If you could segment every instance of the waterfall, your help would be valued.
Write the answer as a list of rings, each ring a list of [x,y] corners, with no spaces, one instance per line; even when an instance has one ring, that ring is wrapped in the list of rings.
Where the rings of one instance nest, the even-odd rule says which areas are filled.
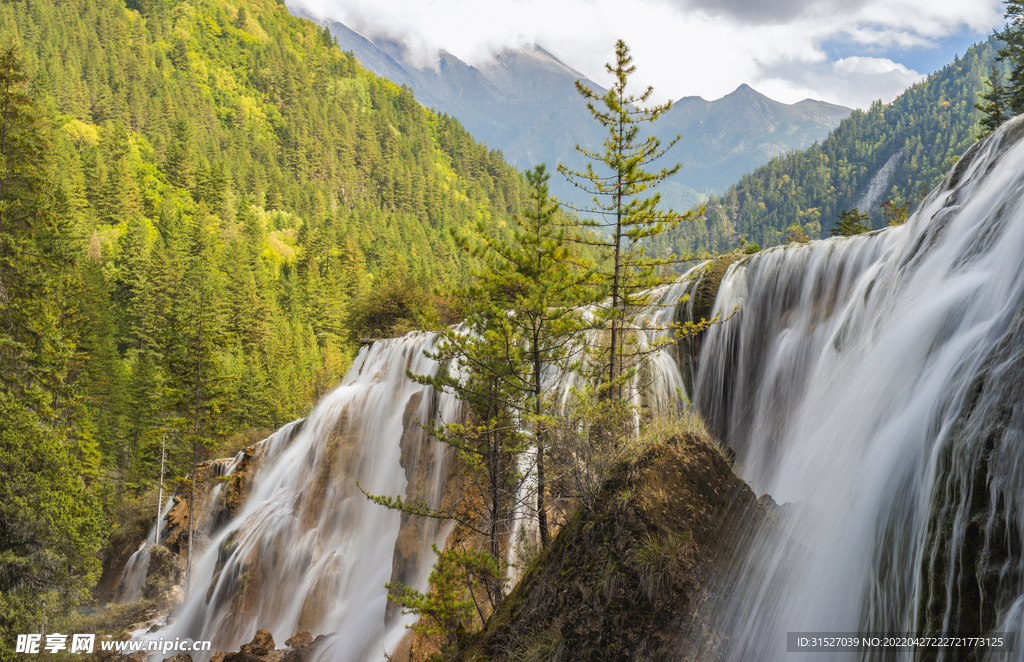
[[[906,224],[864,235],[770,249],[733,264],[722,281],[715,306],[717,312],[739,311],[729,322],[709,329],[702,343],[694,401],[713,428],[737,453],[741,474],[757,492],[800,505],[753,537],[739,566],[722,572],[745,579],[731,592],[712,592],[699,607],[716,625],[724,641],[689,632],[680,642],[680,659],[719,657],[734,660],[772,660],[786,658],[786,632],[892,632],[922,635],[1024,632],[1024,265],[1024,120],[1016,119],[970,149]],[[962,659],[963,650],[917,652],[924,659]],[[865,659],[853,653],[828,659]]]
[[[393,650],[414,618],[388,607],[384,584],[394,580],[424,591],[435,560],[431,545],[442,547],[451,527],[435,520],[401,515],[368,501],[355,482],[371,493],[394,495],[439,506],[444,495],[448,453],[445,446],[429,438],[420,424],[453,422],[459,414],[459,401],[407,379],[406,369],[415,374],[434,374],[439,365],[423,355],[435,346],[437,335],[415,332],[403,338],[377,342],[361,350],[341,386],[324,397],[305,422],[287,426],[262,443],[249,495],[236,516],[212,531],[208,545],[193,561],[194,583],[190,594],[165,628],[142,638],[213,640],[212,650],[236,650],[263,627],[280,643],[299,631],[338,634],[318,658],[340,662],[379,659],[381,650]],[[638,402],[641,390],[649,393],[650,407],[677,408],[685,392],[678,368],[677,348],[670,344],[655,353],[650,367],[633,387]],[[662,327],[674,320],[676,301],[691,288],[687,279],[652,292],[651,303],[638,320],[651,329],[638,335],[641,346],[648,347],[672,333]],[[535,540],[535,513],[527,504],[514,520],[511,539]],[[567,395],[577,376],[549,369],[545,374],[546,386]],[[534,482],[527,478],[519,500],[525,503]],[[520,468],[528,475],[533,461],[527,452]],[[208,502],[216,503],[221,486],[212,488]],[[212,653],[197,653],[196,662],[205,662]],[[220,473],[229,474],[237,463],[237,457]],[[201,516],[212,517],[212,506]]]
[[[393,648],[411,617],[389,612],[384,584],[396,580],[423,590],[433,562],[432,543],[443,544],[448,528],[433,520],[406,517],[367,501],[355,483],[372,493],[409,496],[438,505],[443,487],[445,453],[441,444],[428,438],[418,422],[453,421],[459,404],[451,397],[428,389],[406,378],[406,370],[430,375],[438,366],[422,354],[435,342],[434,334],[414,333],[403,338],[381,342],[361,351],[341,386],[326,396],[301,426],[287,426],[265,441],[250,493],[237,516],[212,534],[208,547],[193,561],[194,586],[172,625],[148,637],[212,639],[214,650],[236,650],[261,628],[269,629],[278,643],[298,632],[337,633],[336,648],[323,653],[334,661],[378,659],[381,646]]]
[[[147,575],[152,547],[155,543],[156,523],[153,524],[139,547],[129,558],[119,578],[112,595],[111,602],[121,605],[133,602],[142,596],[142,585]],[[158,514],[157,521],[161,520],[173,506],[173,498],[169,498],[165,503]]]
[[[679,634],[678,659],[776,660],[786,657],[786,632],[880,632],[925,635],[1024,632],[1024,343],[1024,118],[1020,118],[973,147],[905,225],[861,235],[775,248],[735,259],[720,282],[712,313],[729,319],[708,329],[691,347],[697,360],[674,343],[658,351],[635,385],[631,396],[655,409],[672,410],[688,395],[716,433],[736,451],[739,471],[756,491],[796,505],[776,509],[766,525],[737,535],[742,544],[730,567],[719,567],[693,608],[704,629]],[[195,587],[170,626],[150,637],[213,639],[213,650],[233,650],[266,627],[280,643],[299,630],[340,635],[317,659],[368,661],[393,648],[412,619],[388,608],[384,583],[395,580],[424,591],[433,560],[431,543],[443,544],[449,527],[383,509],[367,500],[357,487],[438,505],[444,493],[447,453],[418,424],[456,420],[459,402],[407,379],[405,370],[430,375],[439,367],[422,354],[437,342],[433,334],[415,333],[362,349],[342,385],[325,397],[304,423],[287,426],[265,442],[251,477],[252,491],[236,516],[220,526],[194,562]],[[654,293],[654,303],[638,318],[656,327],[693,313],[694,303],[676,304],[701,286],[702,277],[691,275]],[[565,398],[578,376],[549,371],[545,380]],[[654,329],[637,338],[642,348],[666,333]],[[934,650],[924,659],[957,659],[957,651]],[[519,526],[529,526],[528,507]]]

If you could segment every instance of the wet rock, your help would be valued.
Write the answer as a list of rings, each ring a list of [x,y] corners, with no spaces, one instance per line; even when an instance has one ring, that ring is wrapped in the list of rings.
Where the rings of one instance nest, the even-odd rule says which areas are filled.
[[[259,629],[250,644],[243,644],[240,649],[242,653],[247,653],[255,657],[261,657],[266,655],[275,649],[275,643],[272,635],[267,629]]]
[[[263,444],[256,444],[242,449],[241,457],[229,476],[227,472],[235,458],[221,458],[201,463],[196,467],[195,478],[196,489],[194,553],[202,552],[212,535],[239,512],[251,489],[251,479],[262,452]],[[191,488],[186,485],[178,489],[173,498],[174,504],[165,517],[166,523],[161,541],[172,551],[183,556],[187,554],[191,514],[190,509]]]
[[[157,599],[166,594],[174,587],[180,587],[184,580],[185,568],[185,559],[163,546],[157,546],[151,552],[150,563],[143,589],[143,596],[147,599]],[[168,607],[173,603],[168,600],[162,600]]]
[[[319,635],[316,638],[302,646],[289,651],[281,658],[280,662],[309,662],[317,651],[331,635]]]
[[[289,649],[275,649],[275,643],[271,633],[267,630],[261,628],[250,643],[242,645],[238,652],[218,652],[212,656],[210,662],[310,662],[315,653],[330,635],[320,635],[314,639],[308,631],[299,632],[285,642]]]
[[[193,658],[188,654],[180,653],[168,658],[165,658],[163,662],[193,662]]]
[[[297,633],[287,640],[286,640],[285,645],[291,648],[296,649],[303,647],[313,641],[313,637],[309,631],[303,631],[298,633]]]

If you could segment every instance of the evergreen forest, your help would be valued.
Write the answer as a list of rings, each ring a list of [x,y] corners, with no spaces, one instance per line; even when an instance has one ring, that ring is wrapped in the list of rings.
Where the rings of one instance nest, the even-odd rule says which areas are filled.
[[[593,189],[615,200],[604,212],[627,210],[613,233],[590,243],[624,255],[633,280],[590,264],[583,274],[555,269],[560,299],[543,290],[539,268],[523,256],[554,256],[575,266],[587,261],[564,249],[564,218],[549,208],[544,167],[523,178],[497,151],[475,141],[456,119],[422,108],[410,90],[370,74],[321,27],[294,16],[277,0],[4,0],[0,7],[0,501],[0,659],[8,659],[11,633],[53,629],[88,598],[101,573],[103,546],[122,529],[154,521],[161,476],[169,490],[182,485],[197,462],[234,452],[307,413],[347,373],[362,339],[399,335],[431,319],[449,323],[475,314],[509,337],[529,337],[508,319],[506,302],[535,302],[528,377],[515,376],[516,395],[540,422],[542,353],[558,358],[580,328],[569,311],[612,294],[606,389],[614,394],[629,375],[625,326],[650,287],[670,279],[678,256],[726,252],[745,241],[767,247],[783,243],[794,230],[805,240],[827,236],[888,163],[892,173],[876,205],[913,206],[980,135],[978,101],[997,55],[998,40],[981,43],[892,102],[853,112],[823,143],[774,159],[707,203],[703,214],[656,212],[657,197],[631,204],[594,178]],[[488,284],[471,262],[472,248],[520,279],[473,290],[472,280]],[[668,169],[628,182],[637,194],[672,173]],[[629,51],[620,44],[620,76],[624,87]],[[507,359],[508,342],[482,357]],[[452,333],[444,349],[466,351]],[[612,109],[629,116],[625,93]],[[583,281],[597,286],[573,299]],[[655,141],[643,152],[661,155]],[[558,340],[541,343],[541,330]]]
[[[874,177],[889,163],[892,171],[873,208],[859,210],[872,216],[874,228],[886,226],[884,211],[878,208],[887,201],[897,208],[908,205],[910,210],[944,177],[960,155],[980,137],[982,112],[974,106],[984,91],[1001,42],[994,37],[971,47],[964,55],[912,87],[889,104],[875,103],[867,111],[855,110],[822,143],[775,158],[744,177],[725,192],[707,200],[705,219],[684,225],[661,241],[661,252],[726,251],[744,241],[764,247],[782,244],[795,223],[809,239],[827,238],[840,213],[859,206]]]
[[[425,110],[408,91],[367,72],[321,28],[295,17],[279,2],[128,0],[31,0],[0,4],[0,120],[0,404],[0,515],[4,571],[0,576],[0,631],[13,632],[43,626],[83,601],[100,573],[99,547],[124,524],[129,503],[152,522],[163,453],[168,488],[187,475],[194,462],[237,448],[302,415],[345,374],[362,336],[383,336],[411,329],[421,314],[452,315],[433,288],[460,282],[468,272],[452,231],[484,225],[499,233],[526,196],[524,179],[495,151],[475,142],[455,119]]]

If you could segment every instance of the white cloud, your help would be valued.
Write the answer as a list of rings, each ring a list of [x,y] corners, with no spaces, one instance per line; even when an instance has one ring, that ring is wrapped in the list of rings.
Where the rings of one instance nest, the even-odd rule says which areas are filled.
[[[808,97],[864,108],[877,97],[887,102],[922,75],[883,57],[885,49],[931,48],[936,40],[964,29],[976,32],[979,39],[1002,22],[1002,0],[489,0],[288,0],[314,14],[339,21],[368,36],[389,36],[404,41],[412,58],[421,65],[435,61],[437,49],[446,49],[470,64],[482,62],[496,49],[537,43],[600,84],[609,82],[602,65],[612,58],[615,39],[622,38],[633,48],[638,85],[654,85],[657,100],[692,95],[717,98],[745,83],[781,101],[792,102]],[[830,41],[864,49],[862,54],[829,63],[822,45]]]
[[[926,76],[889,59],[857,56],[852,56],[832,62],[808,63],[777,63],[763,70],[754,87],[771,98],[823,98],[841,105],[864,108],[874,100],[890,101],[909,86],[921,80]]]

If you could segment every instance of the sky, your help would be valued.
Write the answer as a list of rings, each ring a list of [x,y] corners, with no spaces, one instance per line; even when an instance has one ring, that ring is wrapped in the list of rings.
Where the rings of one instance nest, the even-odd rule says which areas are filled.
[[[745,83],[772,98],[790,104],[809,97],[861,109],[878,100],[887,102],[1003,25],[1003,0],[287,0],[317,16],[340,22],[368,37],[387,37],[404,41],[418,66],[435,66],[438,49],[445,49],[469,64],[480,64],[501,48],[538,45],[601,85],[611,81],[602,66],[613,58],[615,40],[623,38],[633,53],[637,86],[653,85],[655,103],[693,95],[716,100]]]

